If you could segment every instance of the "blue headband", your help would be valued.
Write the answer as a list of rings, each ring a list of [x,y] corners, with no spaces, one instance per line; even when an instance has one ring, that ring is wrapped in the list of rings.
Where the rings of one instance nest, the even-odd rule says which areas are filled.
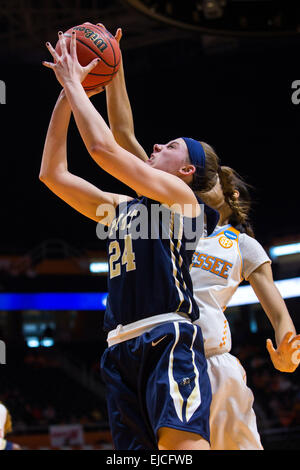
[[[193,139],[192,138],[182,137],[186,144],[188,149],[190,159],[192,164],[196,166],[196,172],[200,177],[201,175],[202,177],[205,166],[205,152],[203,147],[201,143],[200,142]]]

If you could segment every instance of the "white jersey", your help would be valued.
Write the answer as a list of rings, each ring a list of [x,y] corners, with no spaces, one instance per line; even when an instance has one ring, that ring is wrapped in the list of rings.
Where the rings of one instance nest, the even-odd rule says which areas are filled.
[[[0,404],[0,438],[3,438],[5,434],[5,425],[7,417],[7,410],[5,406],[1,403]]]
[[[200,310],[200,318],[194,322],[201,327],[203,333],[205,353],[207,357],[229,351],[231,350],[231,334],[227,319],[223,313],[241,281],[248,278],[257,267],[270,260],[263,248],[256,240],[249,236],[241,233],[230,225],[222,226],[218,226],[210,236],[200,239],[193,257],[191,272],[195,298]]]
[[[224,313],[225,309],[238,286],[243,279],[248,279],[252,272],[265,262],[271,261],[260,244],[253,238],[236,230],[230,224],[222,227],[217,227],[209,237],[200,239],[192,261],[191,275],[193,283],[194,295],[200,310],[200,317],[196,322],[202,329],[205,353],[207,358],[208,372],[212,389],[212,400],[210,412],[211,450],[262,450],[253,407],[253,392],[247,387],[245,371],[237,359],[229,353],[231,346],[231,335],[229,326]]]

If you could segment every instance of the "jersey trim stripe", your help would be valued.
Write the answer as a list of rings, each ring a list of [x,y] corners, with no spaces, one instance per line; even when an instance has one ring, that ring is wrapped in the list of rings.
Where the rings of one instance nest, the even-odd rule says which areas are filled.
[[[178,306],[176,310],[177,313],[181,307],[181,306],[185,299],[184,300],[184,295],[181,289],[179,280],[178,279],[178,271],[176,265],[176,259],[174,249],[174,244],[173,239],[174,233],[173,235],[174,227],[174,213],[171,214],[170,223],[170,229],[169,227],[170,233],[170,244],[171,258],[173,270],[173,276],[175,281],[175,285],[177,289],[179,296],[180,301]],[[191,308],[190,308],[188,313],[191,313]]]
[[[183,407],[184,401],[180,393],[178,383],[175,381],[173,373],[174,363],[174,350],[179,340],[180,333],[179,331],[179,327],[178,323],[174,323],[175,333],[175,341],[173,346],[170,352],[169,362],[168,373],[170,388],[170,394],[173,400],[174,406],[178,417],[183,423]]]
[[[197,328],[194,324],[193,326],[194,330],[193,338],[190,350],[191,350],[192,354],[192,360],[194,368],[195,374],[195,386],[192,392],[187,401],[186,410],[186,417],[187,423],[193,415],[197,408],[200,406],[201,402],[201,394],[199,384],[199,372],[196,366],[195,361],[195,354],[193,348],[194,343],[197,333]]]
[[[204,238],[212,238],[215,237],[219,235],[226,230],[232,226],[229,224],[224,226],[219,230],[220,231],[214,232],[210,235]],[[203,238],[199,238],[202,239],[203,239]]]
[[[240,280],[242,281],[244,280],[243,273],[242,275],[243,271],[243,268],[244,264],[242,255],[240,250],[239,241],[239,235],[237,241],[237,246],[238,252],[240,259]]]
[[[184,216],[180,215],[180,228],[179,232],[178,237],[177,249],[179,258],[178,263],[180,268],[181,268],[183,263],[183,259],[180,253],[181,248],[182,244],[183,228],[183,217]],[[188,313],[190,314],[192,311],[192,307],[193,309],[192,303],[190,297],[189,298],[189,305],[190,305]],[[186,293],[187,291],[187,287],[183,277],[181,276],[183,286],[185,290]],[[176,311],[178,312],[181,306],[182,302],[181,303],[177,310]]]
[[[174,378],[173,369],[174,371],[174,350],[179,341],[180,337],[180,323],[173,323],[175,330],[175,339],[174,344],[170,352],[168,373],[170,388],[170,394],[173,400],[174,405],[177,415],[182,422],[185,420],[187,422],[189,421],[201,403],[201,394],[199,384],[199,372],[196,366],[195,361],[195,354],[193,348],[194,342],[196,338],[197,332],[197,328],[194,324],[190,326],[194,329],[192,341],[190,348],[192,355],[192,361],[194,372],[195,377],[194,379],[195,385],[186,403],[185,413],[185,417],[183,417],[183,411],[184,399],[181,394],[179,388],[178,384]]]

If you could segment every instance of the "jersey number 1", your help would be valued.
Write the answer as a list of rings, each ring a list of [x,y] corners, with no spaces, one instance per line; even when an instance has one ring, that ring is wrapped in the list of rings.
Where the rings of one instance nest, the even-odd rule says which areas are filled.
[[[126,266],[126,272],[131,271],[136,269],[135,259],[135,255],[132,248],[132,242],[131,235],[127,234],[124,240],[124,251],[121,259],[121,263],[116,261],[118,261],[121,255],[121,251],[119,243],[117,240],[113,241],[109,244],[109,251],[110,259],[109,257],[110,271],[110,278],[112,278],[121,275],[121,264]]]

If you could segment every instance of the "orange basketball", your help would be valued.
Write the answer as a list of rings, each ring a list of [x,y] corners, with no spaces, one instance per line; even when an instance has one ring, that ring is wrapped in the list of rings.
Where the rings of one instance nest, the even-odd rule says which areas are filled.
[[[119,69],[121,54],[118,42],[114,37],[104,26],[100,26],[88,23],[72,27],[64,33],[68,50],[70,50],[70,43],[72,31],[76,31],[77,53],[78,61],[83,66],[87,66],[94,58],[101,58],[100,62],[95,66],[82,83],[85,90],[91,90],[101,85],[105,86],[111,81]],[[56,52],[61,56],[61,48],[58,40],[55,48]]]

